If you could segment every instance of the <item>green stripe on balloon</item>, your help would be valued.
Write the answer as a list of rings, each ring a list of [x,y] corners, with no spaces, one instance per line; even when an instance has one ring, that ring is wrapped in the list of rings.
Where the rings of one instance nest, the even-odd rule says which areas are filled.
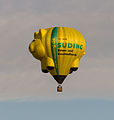
[[[58,27],[56,27],[52,30],[51,37],[51,47],[52,55],[54,62],[57,75],[59,75],[58,64],[57,51],[57,33]]]

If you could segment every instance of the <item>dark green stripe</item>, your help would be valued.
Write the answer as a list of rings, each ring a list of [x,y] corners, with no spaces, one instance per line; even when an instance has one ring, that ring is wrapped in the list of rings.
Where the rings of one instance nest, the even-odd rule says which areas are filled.
[[[51,47],[52,55],[54,62],[57,75],[59,75],[58,67],[58,63],[57,52],[57,33],[58,27],[56,27],[52,30],[51,37]]]

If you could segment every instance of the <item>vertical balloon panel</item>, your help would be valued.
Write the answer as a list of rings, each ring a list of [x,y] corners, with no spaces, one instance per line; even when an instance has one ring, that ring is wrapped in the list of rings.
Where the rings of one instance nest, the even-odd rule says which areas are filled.
[[[56,27],[52,30],[51,37],[51,48],[52,56],[55,66],[56,74],[59,75],[58,63],[58,59],[57,48],[57,33],[58,27]]]

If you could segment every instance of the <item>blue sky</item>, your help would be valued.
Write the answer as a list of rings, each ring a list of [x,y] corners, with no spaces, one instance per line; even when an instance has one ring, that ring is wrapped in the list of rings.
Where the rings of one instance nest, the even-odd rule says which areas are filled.
[[[68,100],[70,101],[65,100],[55,101],[47,101],[43,102],[43,101],[26,102],[14,101],[0,102],[0,119],[3,120],[54,120],[52,119],[57,120],[59,119],[64,120],[77,120],[75,119],[82,120],[113,120],[114,118],[114,101],[101,100],[83,99],[76,99],[72,100]]]

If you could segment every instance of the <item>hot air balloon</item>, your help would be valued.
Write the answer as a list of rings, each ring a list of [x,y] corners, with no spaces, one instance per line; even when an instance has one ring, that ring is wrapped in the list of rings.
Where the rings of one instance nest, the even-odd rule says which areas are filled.
[[[47,73],[49,72],[58,83],[57,91],[60,92],[62,92],[62,87],[61,85],[67,76],[67,75],[72,73],[72,72],[77,70],[79,66],[79,62],[82,57],[85,53],[85,40],[82,34],[78,31],[72,28],[64,27],[51,27],[53,28],[40,29],[39,32],[35,32],[34,35],[34,40],[30,43],[29,48],[29,50],[35,58],[41,61],[41,68],[42,72]]]

